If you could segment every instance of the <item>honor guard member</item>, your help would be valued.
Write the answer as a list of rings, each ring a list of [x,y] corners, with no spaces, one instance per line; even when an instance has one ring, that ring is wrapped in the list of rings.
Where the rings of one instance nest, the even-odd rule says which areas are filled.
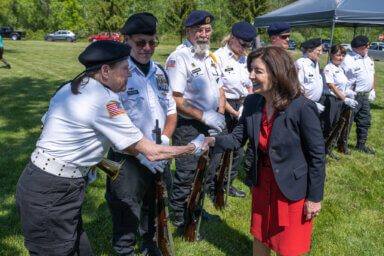
[[[224,113],[225,99],[220,70],[217,65],[217,61],[215,57],[209,50],[209,40],[212,34],[212,28],[211,24],[214,18],[212,14],[203,10],[198,10],[191,13],[184,23],[186,30],[187,38],[183,44],[178,46],[174,52],[167,58],[166,65],[174,98],[176,102],[178,113],[178,119],[177,126],[172,138],[173,145],[185,145],[189,139],[200,133],[209,134],[217,134],[222,132],[225,127]],[[175,217],[174,222],[175,226],[182,227],[184,223],[184,212],[193,181],[199,158],[186,156],[175,161],[176,169],[173,186],[173,191],[171,205],[173,209]],[[215,173],[218,166],[221,155],[215,155],[210,157],[209,177],[207,179],[207,184],[212,184]],[[203,218],[210,218],[219,219],[219,217],[210,215],[203,211]],[[205,187],[212,187],[208,185]]]
[[[196,146],[190,145],[183,147],[168,147],[155,144],[143,136],[142,132],[135,127],[127,115],[118,96],[117,92],[124,91],[130,74],[127,58],[130,53],[130,46],[112,41],[100,41],[90,45],[79,55],[79,61],[87,68],[72,81],[62,86],[51,99],[48,111],[43,119],[44,127],[30,160],[18,181],[16,191],[16,203],[21,219],[25,245],[31,255],[93,255],[86,233],[82,229],[81,207],[84,199],[88,173],[91,167],[99,163],[112,144],[119,150],[124,150],[133,154],[141,153],[152,161],[169,158],[199,150],[200,140],[194,140]]]
[[[281,47],[286,50],[288,49],[288,42],[290,38],[290,26],[288,23],[281,21],[277,21],[269,26],[268,31],[267,30],[270,40],[271,46]]]
[[[368,56],[369,42],[367,37],[361,35],[356,37],[350,42],[353,50],[351,53],[347,54],[342,64],[342,68],[343,68],[352,88],[356,93],[356,100],[358,104],[354,110],[353,108],[353,119],[356,123],[357,142],[355,149],[362,151],[368,154],[375,154],[375,151],[366,146],[366,142],[368,138],[368,130],[371,124],[370,106],[369,102],[375,100],[375,80],[374,76],[375,72],[374,65],[374,61]],[[350,127],[352,126],[352,121]]]
[[[249,77],[249,73],[247,69],[247,53],[244,51],[249,48],[253,39],[257,35],[256,30],[249,22],[242,21],[233,25],[231,33],[225,45],[214,53],[217,59],[217,64],[223,75],[223,87],[227,101],[225,109],[225,116],[227,128],[234,122],[233,118],[237,121],[240,117],[242,112],[242,105],[246,96],[252,93],[252,83]],[[244,197],[247,195],[242,191],[238,190],[231,185],[238,174],[238,169],[241,163],[243,157],[244,149],[242,148],[233,152],[233,163],[231,173],[229,195],[236,197]]]
[[[350,88],[348,80],[341,65],[346,54],[346,51],[344,47],[340,45],[332,45],[330,53],[330,62],[324,68],[323,72],[326,85],[323,92],[325,99],[324,103],[325,111],[320,116],[320,118],[323,123],[323,136],[327,140],[340,118],[341,114],[346,107],[355,108],[358,104],[356,100],[354,100],[355,94]],[[332,158],[338,160],[338,159],[332,152],[332,144],[329,149],[326,148],[326,153]]]
[[[156,30],[157,20],[151,13],[138,13],[129,17],[121,31],[124,36],[125,43],[131,46],[131,52],[129,60],[130,71],[132,75],[128,80],[127,89],[123,92],[119,93],[119,97],[125,109],[130,110],[126,113],[135,126],[151,141],[156,142],[156,135],[153,130],[155,129],[157,120],[162,133],[161,138],[162,144],[169,145],[169,141],[176,126],[177,117],[176,110],[176,104],[172,96],[164,69],[158,63],[151,60],[158,42],[156,38]],[[136,157],[124,153],[115,149],[111,149],[108,158],[119,162],[124,159],[125,163],[119,175],[115,181],[108,180],[106,196],[113,220],[113,246],[118,255],[135,255],[134,250],[136,242],[136,234],[140,223],[139,231],[142,238],[142,243],[139,250],[142,255],[162,255],[154,242],[155,228],[155,186],[154,177],[156,172],[163,172],[165,166],[170,176],[170,170],[168,161],[151,162],[144,156],[140,154]]]
[[[322,47],[321,38],[316,38],[303,42],[301,45],[301,49],[304,55],[295,62],[298,73],[298,78],[305,96],[315,102],[317,106],[319,113],[324,112],[324,106],[319,102],[322,95],[323,89],[323,82],[319,67],[319,60],[322,53]]]

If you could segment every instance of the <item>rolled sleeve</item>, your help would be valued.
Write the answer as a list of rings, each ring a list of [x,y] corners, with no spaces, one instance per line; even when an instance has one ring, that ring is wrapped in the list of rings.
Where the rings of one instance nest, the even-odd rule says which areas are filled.
[[[170,86],[172,90],[173,91],[181,93],[184,93],[185,89],[187,85],[187,78],[188,80],[187,73],[186,64],[184,60],[181,56],[171,56],[167,61],[166,70],[168,74],[170,82]]]

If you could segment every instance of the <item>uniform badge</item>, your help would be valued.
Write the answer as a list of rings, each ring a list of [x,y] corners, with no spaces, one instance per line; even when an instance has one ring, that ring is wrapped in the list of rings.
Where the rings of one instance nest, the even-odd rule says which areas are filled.
[[[191,65],[193,68],[196,67],[196,66],[193,62]]]
[[[124,108],[119,104],[121,103],[115,102],[111,102],[113,103],[109,103],[106,105],[108,113],[111,118],[120,114],[125,114],[126,112]]]
[[[215,61],[211,61],[211,67],[214,67],[215,69],[216,66],[214,62]]]
[[[210,23],[211,19],[209,16],[205,18],[205,23],[208,24]]]
[[[170,59],[167,64],[167,67],[175,67],[176,65],[176,61],[171,59]]]
[[[134,89],[135,88],[128,88],[127,90],[127,94],[128,96],[132,95],[139,94],[139,91]]]
[[[162,75],[164,74],[156,74],[156,78],[157,84],[158,89],[164,91],[168,92],[169,90],[169,86],[164,76]]]
[[[164,96],[167,96],[167,93],[165,92],[160,93]]]

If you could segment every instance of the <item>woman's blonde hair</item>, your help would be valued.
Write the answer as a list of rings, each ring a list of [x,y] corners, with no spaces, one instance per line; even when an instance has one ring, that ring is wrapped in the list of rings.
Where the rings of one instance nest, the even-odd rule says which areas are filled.
[[[222,47],[223,47],[228,43],[230,39],[232,34],[227,34],[227,35],[223,37],[222,41],[220,42]]]

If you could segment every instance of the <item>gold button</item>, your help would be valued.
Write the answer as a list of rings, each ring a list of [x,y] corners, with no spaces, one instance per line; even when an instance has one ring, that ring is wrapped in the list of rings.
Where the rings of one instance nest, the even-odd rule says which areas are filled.
[[[271,150],[271,153],[274,154],[276,153],[276,150]]]
[[[275,173],[279,173],[279,169],[277,169],[276,168]]]
[[[71,177],[72,178],[74,178],[73,174]]]
[[[61,173],[59,173],[58,176],[61,176]]]
[[[63,167],[62,169],[59,170],[62,171],[63,171]]]
[[[50,161],[49,157],[47,160],[48,161]]]
[[[45,170],[45,167],[43,167],[43,170]]]
[[[62,167],[65,167],[65,165],[62,165]]]
[[[75,171],[74,169],[73,173],[77,172]]]
[[[49,163],[45,163],[46,167],[48,164]]]

